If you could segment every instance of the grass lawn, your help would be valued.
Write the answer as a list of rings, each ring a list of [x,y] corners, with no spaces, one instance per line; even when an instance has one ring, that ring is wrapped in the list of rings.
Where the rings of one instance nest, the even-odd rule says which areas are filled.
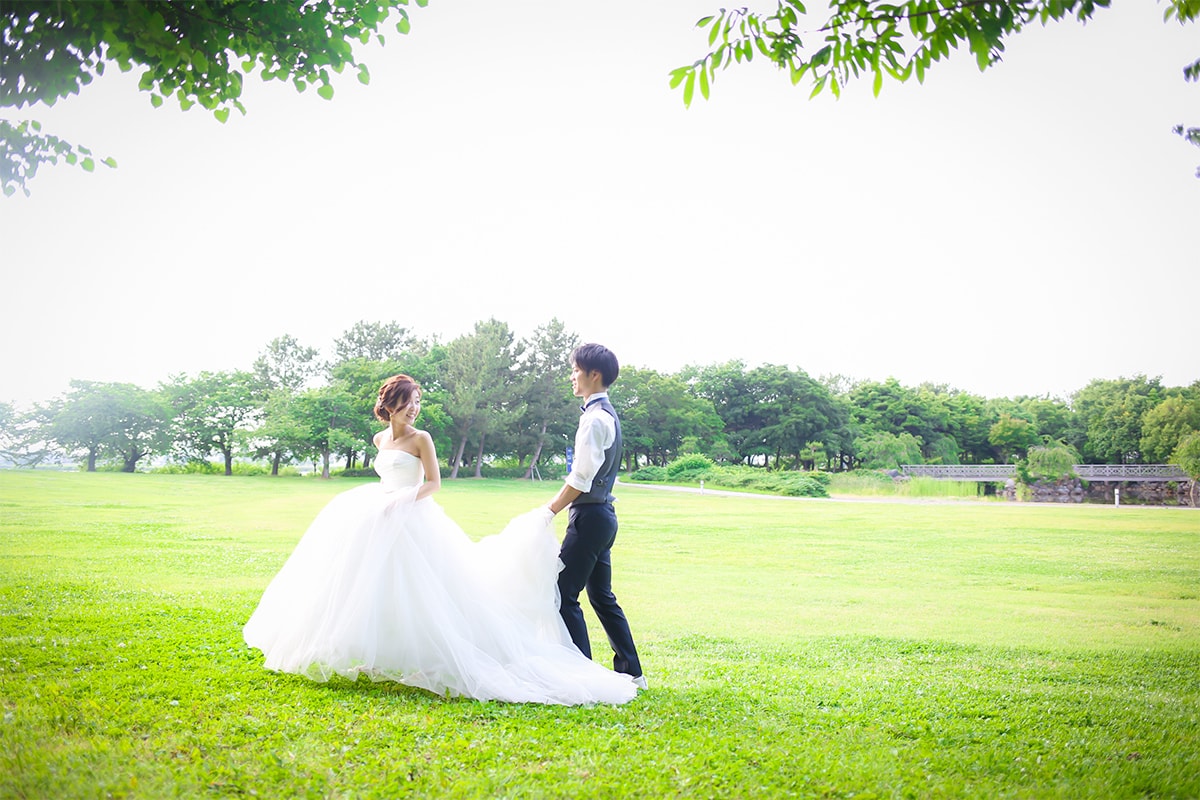
[[[1175,508],[744,498],[621,487],[615,587],[632,625],[652,689],[624,707],[560,708],[443,699],[404,686],[337,681],[325,685],[262,670],[260,656],[241,642],[241,625],[313,516],[329,497],[359,481],[4,471],[0,483],[0,798],[119,797],[952,797],[1083,798],[1200,797],[1200,512]],[[557,484],[462,480],[447,483],[437,500],[475,537],[496,531],[507,518],[550,499]],[[593,649],[602,660],[610,650],[593,620]]]

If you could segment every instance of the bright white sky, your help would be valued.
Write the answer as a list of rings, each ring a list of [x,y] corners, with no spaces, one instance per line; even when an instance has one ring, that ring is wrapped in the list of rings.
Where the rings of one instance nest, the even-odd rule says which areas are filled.
[[[857,378],[942,383],[990,397],[1072,393],[1093,379],[1147,374],[1175,387],[1200,379],[1195,351],[1200,151],[1170,132],[1174,123],[1200,124],[1200,85],[1185,83],[1181,69],[1200,55],[1200,27],[1162,23],[1162,4],[1119,0],[1085,28],[1073,22],[1030,30],[1011,41],[1004,64],[980,74],[968,52],[934,67],[923,86],[889,83],[875,100],[868,82],[817,100],[762,63],[720,74],[712,98],[685,109],[667,74],[705,52],[706,38],[691,25],[721,3],[693,0],[624,6],[560,0],[434,0],[413,13],[413,33],[364,52],[373,79],[368,87],[343,74],[331,103],[282,83],[247,79],[246,114],[221,125],[202,109],[153,108],[132,74],[111,73],[68,101],[34,111],[46,130],[119,160],[119,170],[43,167],[28,198],[0,200],[4,310],[0,318],[0,399],[25,405],[63,392],[71,378],[133,382],[148,388],[172,374],[248,367],[269,340],[286,333],[329,354],[333,340],[357,320],[397,320],[417,334],[449,340],[494,315],[523,336],[555,316],[586,340],[605,342],[627,364],[662,370],[741,359]]]

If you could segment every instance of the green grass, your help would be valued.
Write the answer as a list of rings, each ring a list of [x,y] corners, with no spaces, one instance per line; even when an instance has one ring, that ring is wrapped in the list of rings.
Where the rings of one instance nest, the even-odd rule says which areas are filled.
[[[625,707],[561,708],[445,700],[405,687],[341,681],[323,685],[267,672],[241,641],[241,626],[313,515],[332,495],[361,481],[0,471],[0,797],[812,797],[1198,797],[1200,789],[1200,512],[1169,508],[747,498],[675,493],[631,485],[622,489],[615,586],[634,628],[652,689]],[[556,484],[464,480],[447,483],[437,500],[475,537],[551,497]],[[593,621],[593,646],[600,659],[609,649]]]

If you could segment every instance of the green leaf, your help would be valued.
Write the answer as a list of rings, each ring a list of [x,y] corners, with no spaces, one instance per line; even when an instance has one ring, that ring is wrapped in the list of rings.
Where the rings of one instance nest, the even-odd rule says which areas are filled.
[[[705,99],[709,99],[709,83],[708,70],[701,68],[699,75],[699,86],[701,94]]]
[[[151,94],[150,101],[153,107],[158,108],[162,106],[164,101],[160,95],[156,94]]]
[[[688,73],[693,68],[689,67],[682,67],[671,71],[670,76],[670,88],[673,89],[677,88],[683,81]]]
[[[81,168],[85,171],[89,172],[93,172],[95,168],[95,163],[93,159],[89,157],[83,159],[80,163]]]
[[[230,108],[219,108],[214,110],[214,117],[222,124],[226,123],[230,114]]]
[[[402,34],[408,34],[411,30],[411,23],[406,13],[402,10],[401,12],[402,16],[396,27],[397,31]]]
[[[370,77],[367,65],[361,63],[358,67],[358,81],[364,85],[368,85],[370,82]]]
[[[883,82],[883,74],[882,70],[876,69],[873,85],[873,96],[878,97],[882,88]]]
[[[324,83],[318,88],[317,92],[319,96],[326,100],[331,100],[334,94],[334,89],[330,84]]]
[[[828,75],[823,75],[817,80],[811,93],[810,94],[810,99],[815,97],[823,90],[828,79]]]
[[[111,168],[117,168],[117,161],[112,157],[107,157],[100,162]]]
[[[695,87],[695,72],[694,70],[688,73],[684,87],[683,98],[686,107],[690,107]]]

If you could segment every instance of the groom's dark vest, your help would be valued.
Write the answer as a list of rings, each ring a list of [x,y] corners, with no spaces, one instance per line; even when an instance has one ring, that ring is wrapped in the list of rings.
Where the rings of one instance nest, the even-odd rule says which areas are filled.
[[[604,460],[593,480],[590,491],[581,495],[573,501],[573,504],[586,504],[611,503],[613,499],[612,490],[616,481],[622,455],[623,441],[620,422],[614,408],[606,396],[588,403],[587,408],[596,405],[613,417],[615,437],[611,446],[604,451]]]

